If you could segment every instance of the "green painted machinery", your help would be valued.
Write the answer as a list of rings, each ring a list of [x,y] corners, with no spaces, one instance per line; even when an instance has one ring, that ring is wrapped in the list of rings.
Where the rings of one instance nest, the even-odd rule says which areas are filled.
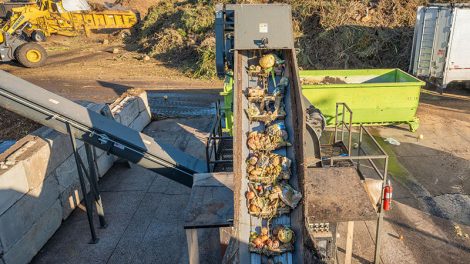
[[[421,88],[426,83],[399,69],[361,69],[357,70],[310,70],[300,71],[300,77],[302,81],[302,91],[304,96],[317,108],[321,110],[329,126],[334,126],[334,119],[336,111],[336,102],[346,103],[354,113],[353,124],[374,125],[408,124],[411,131],[415,132],[419,125],[419,120],[416,116]],[[232,125],[232,114],[231,109],[233,80],[230,75],[226,75],[224,88],[225,106],[226,130],[231,133]]]

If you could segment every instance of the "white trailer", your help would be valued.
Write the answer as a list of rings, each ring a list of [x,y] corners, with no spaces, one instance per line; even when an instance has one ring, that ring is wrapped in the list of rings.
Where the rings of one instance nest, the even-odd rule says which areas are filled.
[[[445,89],[450,82],[465,82],[467,88],[470,84],[470,6],[462,4],[460,5],[435,5],[424,7],[419,7],[417,11],[417,17],[414,32],[413,44],[409,69],[412,74],[425,79],[434,84],[441,89]]]

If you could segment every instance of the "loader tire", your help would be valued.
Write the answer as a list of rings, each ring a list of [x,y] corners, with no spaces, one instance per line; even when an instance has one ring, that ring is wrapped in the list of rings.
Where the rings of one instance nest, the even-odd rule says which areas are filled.
[[[39,67],[45,64],[47,57],[47,53],[45,49],[40,45],[36,43],[29,42],[19,46],[15,52],[15,57],[18,62],[24,66],[28,68],[32,68]]]
[[[36,42],[42,42],[46,41],[46,36],[44,32],[40,30],[36,30],[31,33],[31,39]]]

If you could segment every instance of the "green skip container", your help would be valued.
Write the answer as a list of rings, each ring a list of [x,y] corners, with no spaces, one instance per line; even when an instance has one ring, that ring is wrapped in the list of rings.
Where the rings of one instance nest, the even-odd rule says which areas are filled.
[[[411,131],[415,132],[419,125],[419,121],[416,116],[421,88],[425,83],[418,79],[399,69],[362,69],[358,70],[310,70],[300,71],[300,76],[302,84],[302,90],[305,97],[317,108],[321,110],[327,121],[327,125],[334,125],[336,110],[336,103],[341,102],[345,103],[350,107],[353,112],[353,124],[373,125],[408,124]]]

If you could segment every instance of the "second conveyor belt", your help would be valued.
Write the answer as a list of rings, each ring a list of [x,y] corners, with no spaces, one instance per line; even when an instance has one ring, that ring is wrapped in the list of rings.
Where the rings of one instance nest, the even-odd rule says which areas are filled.
[[[205,162],[185,153],[170,145],[136,131],[67,99],[17,77],[6,72],[0,70],[0,106],[8,110],[63,133],[68,134],[67,126],[71,126],[74,137],[114,155],[156,172],[164,176],[187,186],[192,187],[193,173],[205,172],[206,168]]]

